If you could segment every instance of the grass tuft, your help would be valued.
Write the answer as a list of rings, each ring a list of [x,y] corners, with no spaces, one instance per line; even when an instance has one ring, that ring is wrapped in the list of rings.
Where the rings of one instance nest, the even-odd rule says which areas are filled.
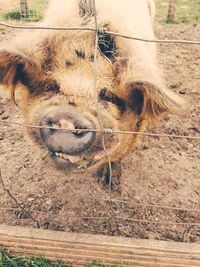
[[[12,256],[8,253],[4,251],[4,250],[0,248],[0,267],[71,267],[73,266],[69,264],[67,265],[58,261],[54,263],[53,263],[46,259],[42,258],[27,257],[23,256],[19,257]]]
[[[4,249],[0,248],[0,267],[73,267],[73,265],[69,264],[65,264],[59,261],[55,262],[51,262],[48,260],[44,258],[27,257],[23,256],[11,256],[10,253],[6,252]],[[95,261],[90,263],[84,266],[86,267],[111,267],[111,266],[103,264],[99,264]],[[124,267],[121,265],[112,265],[112,267]]]

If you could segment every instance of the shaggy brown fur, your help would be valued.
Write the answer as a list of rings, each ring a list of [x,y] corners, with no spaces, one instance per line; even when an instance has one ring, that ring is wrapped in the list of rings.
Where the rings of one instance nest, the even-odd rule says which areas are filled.
[[[97,60],[97,81],[96,88],[98,100],[98,110],[96,104],[94,86],[94,51],[95,35],[91,32],[54,32],[47,31],[40,33],[29,33],[29,39],[14,51],[5,49],[0,50],[0,83],[8,86],[11,90],[13,98],[16,87],[22,93],[24,117],[27,124],[39,125],[41,118],[50,111],[60,107],[80,113],[94,122],[95,128],[99,129],[98,111],[100,113],[105,128],[110,128],[114,130],[143,132],[147,125],[157,121],[160,116],[167,112],[180,113],[183,107],[180,99],[165,88],[161,74],[157,67],[154,44],[147,46],[146,44],[123,39],[105,34],[99,36]],[[57,1],[52,1],[43,25],[61,26],[68,21],[69,27],[72,23],[80,25],[87,24],[91,27],[91,14],[81,19],[80,14],[86,13],[88,1],[73,1],[70,8],[74,13],[74,17],[66,18],[61,14],[57,20],[51,15]],[[112,162],[117,162],[126,154],[131,152],[140,136],[119,134],[113,136],[105,135],[105,143]],[[94,144],[85,153],[69,158],[80,166],[100,166],[106,163],[108,159],[102,148],[102,139],[101,134],[97,134]],[[147,10],[153,10],[152,1],[148,1],[148,6],[145,0],[132,1],[126,0],[129,5],[126,9],[135,8],[137,14],[137,7],[142,5],[138,12],[145,8],[143,16],[147,20],[141,23],[138,17],[138,25],[133,25],[137,31],[143,28],[146,37],[152,38],[151,21]],[[118,24],[115,15],[117,9],[112,17],[101,16],[103,6],[97,7],[101,26],[106,26],[112,31],[116,31]],[[46,149],[37,129],[27,129],[30,137],[42,150]],[[63,2],[63,6],[69,5],[70,0],[67,4]],[[76,12],[81,5],[82,9]]]

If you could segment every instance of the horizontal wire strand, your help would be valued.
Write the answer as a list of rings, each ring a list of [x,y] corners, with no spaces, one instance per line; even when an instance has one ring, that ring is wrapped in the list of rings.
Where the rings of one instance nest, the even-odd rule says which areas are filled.
[[[40,129],[44,129],[61,130],[65,130],[65,131],[70,133],[71,132],[81,131],[84,132],[102,132],[106,134],[118,134],[131,135],[131,134],[135,135],[139,135],[153,137],[171,138],[184,139],[189,139],[200,140],[200,136],[183,135],[171,134],[160,134],[145,132],[124,131],[117,130],[113,130],[109,128],[99,129],[71,129],[52,127],[44,126],[40,126],[32,125],[16,122],[0,120],[0,123],[4,124],[17,125],[23,127]]]
[[[195,227],[193,226],[199,227],[199,229],[195,229],[193,230],[198,230],[200,231],[200,223],[192,222],[171,222],[155,220],[137,219],[132,218],[128,217],[110,216],[74,216],[76,215],[68,217],[71,219],[74,219],[79,220],[77,219],[87,220],[91,220],[106,221],[113,220],[128,221],[136,223],[154,224],[158,225],[173,226],[190,226]],[[21,218],[20,218],[17,220],[22,221],[33,220],[30,218],[25,218],[27,219]],[[42,228],[42,226],[39,227]]]
[[[109,199],[111,198],[89,198],[86,200],[90,201],[94,201],[96,200],[100,202],[107,202],[111,203],[124,204],[135,206],[131,208],[130,207],[129,211],[133,211],[136,207],[150,208],[163,209],[163,210],[165,209],[173,211],[193,212],[200,213],[200,209],[196,209],[181,207],[174,207],[166,205],[151,204],[145,203],[139,203],[128,201],[113,198]],[[0,207],[0,210],[12,211],[16,211],[20,208],[18,207],[8,208]],[[48,212],[46,211],[41,211],[33,209],[28,209],[29,212],[33,212],[41,214],[45,214]]]
[[[26,26],[25,25],[21,26],[12,24],[5,23],[0,21],[0,26],[2,26],[8,28],[16,29],[29,30],[27,29],[34,30],[47,30],[64,31],[92,31],[96,32],[96,29],[89,27],[52,27],[40,26],[36,26],[32,25]]]
[[[14,29],[22,29],[28,30],[26,29],[35,30],[46,30],[65,31],[88,31],[99,32],[112,35],[127,39],[129,39],[137,41],[153,43],[168,44],[187,44],[200,45],[200,40],[177,40],[163,39],[154,40],[136,37],[126,35],[121,33],[109,31],[102,29],[97,29],[89,27],[56,27],[36,26],[32,26],[34,25],[26,26],[22,26],[14,25],[2,22],[0,22],[0,26],[1,26]]]
[[[164,205],[151,204],[145,203],[139,203],[128,201],[117,199],[112,198],[111,202],[116,203],[131,205],[138,207],[142,207],[162,209],[166,209],[180,211],[192,212],[196,212],[200,213],[200,209],[196,209],[180,207],[175,207]],[[102,202],[110,201],[110,198],[95,198],[95,200],[104,201]]]

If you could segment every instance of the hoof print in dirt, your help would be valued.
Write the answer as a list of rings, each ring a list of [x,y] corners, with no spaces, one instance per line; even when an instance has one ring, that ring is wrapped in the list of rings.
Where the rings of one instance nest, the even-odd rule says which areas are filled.
[[[110,168],[108,163],[103,165],[98,171],[98,180],[99,184],[101,184],[103,189],[109,188],[109,186],[111,186],[111,190],[115,191],[119,191],[120,190],[120,186],[121,168],[121,162],[112,162],[111,165],[112,172],[110,174]]]

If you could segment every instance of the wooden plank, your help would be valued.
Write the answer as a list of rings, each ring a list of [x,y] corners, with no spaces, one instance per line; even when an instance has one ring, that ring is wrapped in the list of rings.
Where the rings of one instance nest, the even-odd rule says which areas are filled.
[[[109,264],[121,264],[124,266],[171,267],[177,267],[200,266],[200,244],[190,244],[161,241],[141,240],[118,237],[112,237],[97,235],[92,235],[75,233],[57,232],[47,230],[8,226],[3,224],[4,225],[0,225],[0,245],[15,255],[21,255],[42,256],[52,260],[61,260],[67,263],[73,263],[73,266],[83,266],[87,263],[95,260],[100,263]]]

